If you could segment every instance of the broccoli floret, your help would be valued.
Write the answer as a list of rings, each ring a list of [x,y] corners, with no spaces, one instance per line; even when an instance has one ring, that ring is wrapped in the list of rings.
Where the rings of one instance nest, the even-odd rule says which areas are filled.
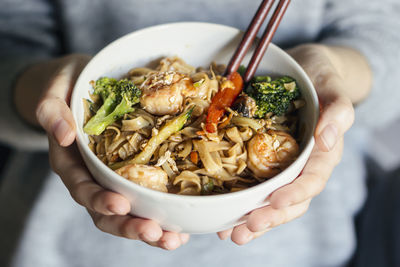
[[[104,131],[106,127],[122,117],[124,114],[132,112],[134,110],[133,105],[137,104],[140,100],[141,92],[131,81],[124,79],[118,81],[112,78],[103,77],[103,78],[98,79],[94,85],[94,94],[101,96],[103,103],[96,113],[87,123],[84,127],[85,133],[92,135],[99,135]]]
[[[105,101],[109,95],[114,89],[118,81],[115,79],[114,78],[102,77],[103,78],[99,78],[94,84],[93,82],[94,92],[95,95],[99,95],[102,99],[104,103]]]
[[[268,76],[259,76],[254,78],[250,86],[246,89],[246,93],[250,96],[256,101],[257,109],[255,113],[255,117],[264,118],[267,113],[272,113],[279,116],[285,114],[287,111],[291,102],[296,99],[300,97],[300,91],[295,80],[293,78],[286,76],[273,80]]]

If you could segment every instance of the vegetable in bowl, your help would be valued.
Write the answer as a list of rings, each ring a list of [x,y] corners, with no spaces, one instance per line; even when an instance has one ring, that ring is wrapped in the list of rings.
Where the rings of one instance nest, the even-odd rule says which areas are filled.
[[[94,91],[88,82],[104,76],[119,78],[126,77],[132,66],[143,66],[148,62],[169,55],[182,55],[189,62],[199,66],[207,66],[211,61],[228,62],[242,33],[237,29],[221,25],[202,23],[177,23],[153,27],[126,35],[106,47],[92,59],[82,72],[74,88],[71,99],[71,106],[77,129],[77,144],[86,165],[96,181],[105,188],[119,193],[130,201],[132,215],[157,221],[164,230],[191,233],[209,233],[231,228],[244,222],[243,215],[265,204],[265,200],[268,195],[278,188],[293,181],[303,168],[314,146],[313,136],[318,117],[318,100],[313,85],[302,68],[284,51],[273,44],[269,46],[268,50],[258,68],[259,73],[272,73],[291,76],[296,79],[306,105],[299,110],[298,123],[301,134],[299,145],[299,154],[294,162],[278,174],[243,190],[238,185],[223,191],[218,180],[213,178],[207,180],[200,176],[200,186],[205,189],[198,191],[198,185],[186,187],[184,193],[198,193],[203,195],[197,196],[159,192],[126,179],[108,167],[107,161],[119,157],[126,159],[134,157],[133,153],[139,153],[141,141],[138,134],[128,134],[129,142],[125,141],[127,136],[120,134],[121,142],[126,142],[115,150],[105,151],[105,139],[112,140],[117,134],[117,130],[111,125],[100,135],[112,134],[102,140],[100,136],[87,135],[83,130],[85,122],[85,107],[82,103],[82,99],[91,99],[90,92]],[[151,128],[161,127],[169,117],[154,121],[153,126],[144,118],[145,114],[135,107],[135,111],[124,115],[117,123],[122,123],[122,127],[135,130],[139,127],[144,128],[143,131],[151,135]],[[256,131],[264,126],[259,119],[245,117],[233,116],[232,121]],[[152,162],[154,168],[159,168],[164,171],[163,166],[171,166],[171,155],[158,162]],[[194,80],[199,86],[211,82],[201,75]],[[201,161],[199,154],[188,152],[187,160]],[[186,124],[181,131],[189,135],[196,134],[195,130],[188,128]],[[162,144],[156,155],[163,155],[167,146]],[[202,102],[198,102],[190,120],[195,117]],[[174,179],[179,189],[183,179]],[[182,150],[179,156],[186,156],[187,150]],[[271,127],[278,127],[274,123],[271,118]],[[132,113],[143,117],[138,119]],[[125,118],[130,123],[124,124]],[[177,138],[173,134],[170,139]],[[191,185],[195,183],[184,183]],[[200,33],[202,38],[198,38]]]
[[[88,121],[84,127],[84,132],[90,135],[100,135],[106,128],[124,115],[133,111],[133,105],[138,104],[141,94],[141,92],[130,80],[124,79],[118,81],[114,78],[102,77],[93,84],[94,89],[93,96],[100,96],[103,104],[96,111],[95,115]]]
[[[282,171],[296,159],[299,153],[296,135],[298,117],[296,108],[288,109],[300,95],[295,79],[285,76],[273,80],[267,76],[257,76],[246,90],[242,93],[243,83],[241,75],[236,72],[226,78],[222,75],[224,68],[212,63],[208,69],[195,69],[177,57],[166,57],[161,60],[158,66],[154,69],[140,67],[131,69],[121,80],[103,77],[92,83],[93,91],[91,95],[93,107],[100,106],[84,126],[84,130],[89,136],[91,141],[89,145],[98,157],[114,171],[129,180],[149,188],[165,192],[192,195],[203,195],[218,194],[238,191],[248,188],[274,176]]]
[[[250,86],[246,87],[246,93],[255,100],[257,108],[254,115],[258,118],[264,118],[268,112],[278,116],[284,115],[288,110],[291,103],[295,100],[300,98],[300,91],[295,80],[291,77],[285,76],[272,80],[271,76],[259,76],[254,78]]]

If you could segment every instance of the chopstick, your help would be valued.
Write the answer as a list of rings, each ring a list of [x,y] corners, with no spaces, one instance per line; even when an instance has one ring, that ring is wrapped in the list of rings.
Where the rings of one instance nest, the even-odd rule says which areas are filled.
[[[291,0],[280,0],[260,40],[260,41],[251,58],[243,78],[245,84],[247,84],[253,77],[259,64],[275,33]],[[259,8],[251,22],[231,60],[227,67],[225,76],[237,71],[240,65],[240,64],[255,38],[257,33],[270,9],[275,0],[263,0]]]
[[[273,4],[275,0],[263,0],[260,5],[257,11],[245,32],[241,41],[227,66],[225,76],[227,76],[232,73],[237,71],[245,55],[251,46],[259,30],[263,23]]]
[[[244,82],[247,83],[252,79],[256,71],[258,66],[266,51],[279,25],[288,6],[291,0],[281,0],[275,10],[260,40],[260,42],[255,50],[251,59],[244,75]]]

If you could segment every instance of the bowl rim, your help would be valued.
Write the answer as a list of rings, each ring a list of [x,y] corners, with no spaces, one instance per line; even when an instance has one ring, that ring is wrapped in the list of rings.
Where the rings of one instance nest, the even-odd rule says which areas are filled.
[[[83,153],[90,158],[95,168],[100,168],[101,172],[111,180],[116,180],[131,190],[139,192],[153,198],[159,198],[165,201],[193,201],[205,203],[212,201],[219,201],[230,198],[239,197],[254,193],[262,189],[272,183],[283,178],[283,176],[299,162],[301,157],[305,151],[311,151],[315,143],[313,135],[307,140],[300,154],[293,163],[291,163],[288,167],[278,174],[271,178],[251,187],[238,191],[215,195],[181,195],[154,190],[137,184],[124,178],[116,173],[103,163],[89,148],[83,138],[83,132],[78,128],[80,127],[77,120],[77,108],[73,108],[82,103],[77,99],[79,94],[77,86],[81,83],[84,75],[91,67],[94,63],[95,59],[102,57],[111,48],[118,45],[135,36],[139,36],[150,31],[157,31],[169,28],[180,27],[208,27],[219,28],[239,34],[242,30],[229,26],[220,24],[204,22],[176,22],[174,23],[168,23],[147,27],[124,35],[108,44],[97,53],[89,62],[81,72],[74,86],[71,98],[71,108],[77,129],[76,134],[76,139],[80,153]],[[280,57],[285,58],[296,70],[303,78],[310,92],[313,106],[316,116],[312,131],[315,132],[319,114],[318,99],[314,86],[310,79],[303,69],[290,55],[273,43],[270,43],[269,49],[276,50]],[[95,180],[97,179],[91,174]]]

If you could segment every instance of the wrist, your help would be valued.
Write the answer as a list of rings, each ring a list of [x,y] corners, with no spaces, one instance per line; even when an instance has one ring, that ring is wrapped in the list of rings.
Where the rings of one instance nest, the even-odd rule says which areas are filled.
[[[14,101],[16,109],[20,116],[29,124],[38,127],[39,125],[36,116],[36,109],[43,95],[46,91],[51,83],[52,80],[62,67],[70,63],[85,64],[89,61],[90,57],[86,55],[76,55],[74,54],[41,62],[33,65],[24,70],[17,79],[14,88]]]
[[[353,103],[358,103],[368,96],[372,82],[372,75],[368,64],[364,56],[354,49],[346,47],[331,46],[320,44],[305,44],[293,48],[288,51],[294,58],[304,69],[307,73],[318,91],[318,89],[327,87],[332,79],[339,81],[342,86],[333,89],[338,93],[349,98]]]
[[[353,104],[361,103],[369,94],[372,86],[372,71],[368,63],[366,58],[358,51],[354,49],[349,47],[333,46],[326,46],[327,50],[327,56],[336,70],[338,74],[343,81],[345,90],[344,94],[349,97]]]
[[[16,109],[20,116],[29,124],[38,127],[39,125],[36,119],[35,112],[36,107],[44,90],[49,80],[57,66],[56,60],[51,60],[38,63],[32,65],[27,68],[21,73],[16,81],[14,89],[14,101]]]

